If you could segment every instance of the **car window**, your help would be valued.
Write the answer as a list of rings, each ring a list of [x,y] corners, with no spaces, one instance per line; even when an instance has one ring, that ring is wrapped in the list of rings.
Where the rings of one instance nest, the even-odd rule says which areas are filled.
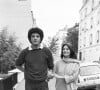
[[[82,76],[86,76],[96,74],[100,73],[100,67],[96,65],[88,65],[90,66],[85,66],[81,67],[79,71],[80,71],[80,75]]]

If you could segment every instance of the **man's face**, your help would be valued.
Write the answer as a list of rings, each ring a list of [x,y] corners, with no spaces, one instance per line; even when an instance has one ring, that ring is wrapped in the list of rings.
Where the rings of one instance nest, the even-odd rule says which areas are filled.
[[[31,36],[31,41],[32,45],[39,45],[41,41],[40,36],[38,33],[33,33]]]

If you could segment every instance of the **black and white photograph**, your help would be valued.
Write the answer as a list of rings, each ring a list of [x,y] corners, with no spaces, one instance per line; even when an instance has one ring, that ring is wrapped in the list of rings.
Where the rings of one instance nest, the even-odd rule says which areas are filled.
[[[0,0],[0,90],[100,90],[100,0]]]

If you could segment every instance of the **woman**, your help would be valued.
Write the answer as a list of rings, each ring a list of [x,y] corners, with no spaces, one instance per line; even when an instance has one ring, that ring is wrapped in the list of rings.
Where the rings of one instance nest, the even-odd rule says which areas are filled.
[[[76,87],[75,82],[77,78],[78,74],[79,65],[79,61],[77,59],[76,61],[76,56],[72,49],[71,48],[69,44],[63,44],[61,50],[61,60],[57,62],[56,62],[55,67],[54,71],[55,69],[56,84],[56,90],[76,90]]]

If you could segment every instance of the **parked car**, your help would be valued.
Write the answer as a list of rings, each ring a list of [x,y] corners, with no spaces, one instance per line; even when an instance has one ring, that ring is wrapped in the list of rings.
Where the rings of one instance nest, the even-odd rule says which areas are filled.
[[[76,90],[100,90],[100,88],[97,87],[100,87],[100,64],[95,62],[90,62],[92,63],[88,62],[83,62],[85,63],[80,63],[79,73],[77,83],[78,89]]]

